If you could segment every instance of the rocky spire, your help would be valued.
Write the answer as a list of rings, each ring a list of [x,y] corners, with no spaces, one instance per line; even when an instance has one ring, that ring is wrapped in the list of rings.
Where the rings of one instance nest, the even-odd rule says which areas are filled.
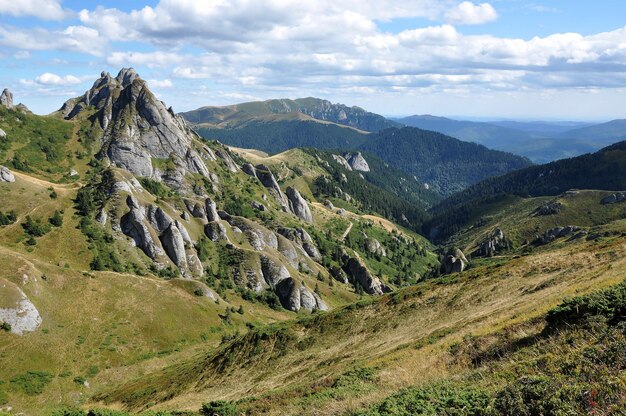
[[[95,131],[102,131],[100,139],[102,146],[98,156],[102,158],[108,158],[114,165],[127,170],[137,176],[149,177],[158,180],[164,179],[170,186],[178,189],[185,188],[185,174],[196,173],[207,177],[211,174],[203,161],[202,149],[196,150],[192,144],[195,134],[186,124],[182,118],[176,115],[151,93],[147,84],[132,68],[123,68],[115,78],[103,71],[90,90],[80,97],[67,101],[61,110],[66,119],[77,118],[85,108],[90,107],[97,109],[94,119]],[[176,167],[175,172],[163,172],[153,166],[152,159],[170,159]]]
[[[0,96],[0,105],[1,105],[10,109],[13,109],[13,95],[9,90],[8,88],[5,88]]]

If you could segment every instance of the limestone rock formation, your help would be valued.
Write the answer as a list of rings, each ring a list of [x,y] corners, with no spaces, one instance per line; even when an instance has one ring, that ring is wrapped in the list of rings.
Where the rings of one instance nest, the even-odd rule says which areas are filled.
[[[581,231],[581,227],[570,225],[563,227],[556,227],[546,230],[544,234],[535,238],[534,244],[538,245],[547,244],[559,238],[573,235],[575,233]]]
[[[205,225],[204,230],[205,234],[211,241],[216,242],[221,241],[225,241],[229,242],[226,229],[222,223],[218,221],[212,221]]]
[[[186,256],[184,241],[180,232],[173,222],[172,222],[160,236],[161,243],[167,255],[178,268],[182,270],[185,276],[188,267],[187,262],[187,254]]]
[[[309,206],[307,202],[300,194],[297,189],[291,187],[287,187],[285,193],[289,201],[290,211],[294,213],[298,217],[306,222],[313,223],[313,217]]]
[[[12,304],[2,305],[7,307],[0,307],[0,321],[11,325],[11,332],[18,335],[22,335],[26,332],[31,332],[36,330],[42,323],[42,319],[36,307],[19,287],[13,283],[0,278],[0,294],[10,293],[13,294],[6,299],[15,299]]]
[[[216,157],[223,159],[229,171],[234,173],[238,171],[240,169],[239,168],[232,158],[228,151],[224,149],[219,149],[214,153],[218,156]]]
[[[369,172],[370,170],[369,166],[367,162],[360,152],[355,153],[347,153],[343,156],[352,169],[356,171]]]
[[[242,171],[247,174],[254,177],[257,177],[256,170],[254,166],[250,163],[246,163],[242,165]]]
[[[0,182],[15,182],[15,178],[12,172],[7,168],[3,166],[0,166]]]
[[[213,221],[217,221],[219,220],[219,216],[217,210],[217,206],[215,202],[210,198],[205,199],[205,210],[207,221],[211,222]]]
[[[69,100],[64,104],[60,111],[67,119],[77,118],[86,107],[93,107],[97,110],[93,117],[94,123],[102,132],[100,139],[102,146],[98,156],[109,159],[113,165],[126,169],[137,176],[150,177],[157,180],[163,179],[169,185],[179,189],[185,186],[184,177],[187,172],[195,173],[210,177],[209,172],[200,155],[191,144],[197,136],[186,124],[182,118],[176,115],[152,94],[147,85],[132,68],[123,68],[115,79],[105,72],[83,96]],[[152,159],[168,159],[176,166],[175,172],[161,172],[152,165]]]
[[[333,154],[332,156],[335,161],[340,165],[349,171],[352,171],[352,168],[346,159],[342,156],[337,155]]]
[[[130,211],[121,218],[120,224],[123,233],[133,239],[135,243],[147,256],[156,261],[163,253],[162,249],[157,244],[151,233],[147,223],[144,211],[138,202],[134,197],[129,195],[126,201]]]
[[[318,249],[310,235],[302,228],[291,228],[281,227],[277,229],[277,233],[285,237],[298,245],[302,247],[309,257],[317,261],[321,260],[321,255]]]
[[[500,251],[509,247],[509,242],[505,238],[505,236],[502,230],[498,228],[496,228],[480,245],[479,249],[477,250],[477,254],[487,257],[492,257]]]
[[[386,250],[384,246],[377,240],[372,238],[370,238],[366,240],[366,247],[369,252],[383,257],[386,257]]]
[[[13,95],[9,90],[8,88],[5,88],[0,96],[0,105],[5,107],[9,109],[13,109],[14,108],[13,101]]]
[[[5,131],[1,129],[0,130],[0,139],[3,139],[7,137],[5,136],[7,136]]]
[[[444,257],[442,264],[445,274],[460,273],[464,271],[468,261],[463,252],[459,249],[451,249]]]
[[[626,192],[618,192],[613,194],[612,194],[602,199],[601,202],[603,205],[612,204],[618,203],[626,201]]]
[[[532,213],[537,216],[545,216],[558,214],[563,208],[563,204],[555,200],[551,200],[553,201],[549,201],[542,203],[538,208],[534,209],[536,210]]]
[[[255,169],[257,177],[263,185],[265,187],[269,190],[270,194],[272,194],[278,203],[280,204],[284,211],[288,211],[288,207],[289,207],[287,199],[280,188],[272,172],[266,165],[261,164],[257,165]]]

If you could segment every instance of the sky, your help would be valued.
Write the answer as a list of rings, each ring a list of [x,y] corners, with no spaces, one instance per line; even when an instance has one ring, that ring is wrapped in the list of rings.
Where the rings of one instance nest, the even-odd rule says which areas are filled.
[[[59,108],[65,100],[85,93],[104,70],[116,75],[122,67],[134,67],[158,97],[179,112],[209,105],[227,105],[245,101],[313,96],[363,108],[384,115],[428,114],[473,118],[565,120],[607,120],[626,117],[626,0],[491,0],[487,2],[450,0],[155,0],[151,1],[133,0],[0,0],[0,88],[8,87],[14,94],[16,102],[22,102],[38,114],[47,114]]]

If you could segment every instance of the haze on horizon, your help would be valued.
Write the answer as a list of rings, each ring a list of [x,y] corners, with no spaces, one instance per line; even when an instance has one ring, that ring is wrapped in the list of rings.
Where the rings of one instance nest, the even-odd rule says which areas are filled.
[[[114,74],[122,67],[133,66],[162,100],[181,112],[202,106],[231,104],[244,101],[314,96],[388,115],[426,114],[484,119],[603,120],[626,117],[623,106],[626,87],[626,3],[610,0],[600,2],[495,0],[488,1],[422,0],[399,2],[388,0],[347,0],[340,3],[324,0],[308,4],[294,0],[247,1],[239,0],[198,2],[191,0],[81,2],[77,0],[0,0],[0,38],[2,65],[2,87],[9,87],[18,100],[37,113],[49,113],[59,108],[62,102],[87,90],[103,69]]]

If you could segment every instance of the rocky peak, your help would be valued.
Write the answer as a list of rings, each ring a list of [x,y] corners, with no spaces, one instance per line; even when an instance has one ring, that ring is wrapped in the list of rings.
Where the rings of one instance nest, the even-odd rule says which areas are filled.
[[[0,96],[0,105],[1,105],[8,108],[9,109],[13,109],[13,94],[10,92],[8,88],[5,88]]]
[[[343,156],[352,169],[357,170],[355,171],[369,172],[370,170],[369,166],[367,162],[360,152],[355,153],[347,153]]]
[[[147,84],[132,68],[123,68],[115,78],[103,71],[100,77],[83,96],[67,101],[61,110],[67,120],[78,117],[84,109],[91,107],[96,109],[93,125],[95,131],[101,131],[101,149],[97,156],[103,159],[109,159],[112,164],[129,171],[137,176],[149,177],[156,180],[163,180],[176,189],[185,189],[185,174],[196,173],[210,178],[210,174],[203,160],[210,158],[192,146],[193,140],[197,137],[181,118],[153,95]],[[175,172],[163,172],[153,167],[152,159],[171,159],[176,167]]]

